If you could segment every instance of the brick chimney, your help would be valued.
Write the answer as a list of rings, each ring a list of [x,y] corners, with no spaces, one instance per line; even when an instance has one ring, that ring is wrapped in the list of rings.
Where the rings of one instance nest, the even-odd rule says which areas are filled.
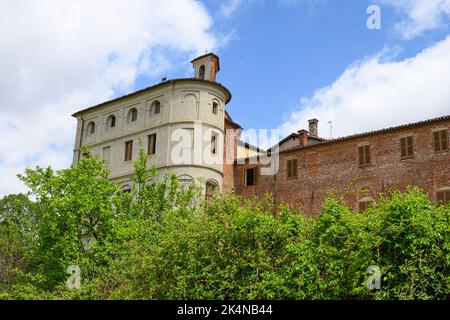
[[[318,137],[318,124],[319,120],[317,119],[310,119],[309,121],[308,119],[309,125],[309,135],[313,137]]]
[[[302,146],[306,146],[308,143],[308,131],[307,131],[303,129],[298,131],[299,137],[299,145]]]

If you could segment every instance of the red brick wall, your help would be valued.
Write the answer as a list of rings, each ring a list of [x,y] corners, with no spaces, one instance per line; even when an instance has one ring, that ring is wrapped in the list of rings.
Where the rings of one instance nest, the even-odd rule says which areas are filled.
[[[224,177],[223,175],[222,189],[224,193],[233,192],[235,183],[234,182],[234,168],[233,163],[227,163],[227,144],[231,144],[230,147],[234,151],[234,155],[230,155],[234,158],[237,153],[237,138],[233,136],[227,136],[227,129],[236,129],[236,127],[229,122],[225,120],[224,130],[225,128],[224,145],[223,171]]]
[[[243,182],[244,170],[249,164],[236,164],[234,172],[235,192],[245,196],[255,195],[262,196],[269,191],[275,193],[276,203],[286,202],[299,209],[305,214],[316,215],[320,210],[327,193],[332,190],[337,190],[344,198],[347,204],[356,210],[358,206],[358,200],[366,196],[372,197],[377,202],[379,193],[383,193],[393,189],[405,190],[409,186],[417,186],[426,191],[431,199],[436,200],[436,190],[446,186],[450,187],[450,152],[435,155],[432,142],[432,130],[440,128],[450,128],[450,120],[444,120],[424,125],[347,139],[325,144],[300,149],[280,154],[280,168],[276,176],[260,176],[257,185],[252,187],[244,187]],[[414,159],[400,160],[400,137],[414,134]],[[358,144],[371,143],[372,165],[360,169],[358,161]],[[298,179],[287,179],[287,172],[286,159],[298,158]]]

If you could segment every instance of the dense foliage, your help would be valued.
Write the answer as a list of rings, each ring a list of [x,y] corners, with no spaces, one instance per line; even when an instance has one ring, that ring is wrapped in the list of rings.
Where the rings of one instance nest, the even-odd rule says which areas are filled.
[[[309,218],[283,206],[274,209],[270,194],[263,200],[245,200],[232,195],[220,196],[204,201],[200,190],[193,185],[180,185],[175,176],[158,176],[155,169],[146,169],[147,157],[142,151],[135,165],[132,193],[125,193],[107,179],[109,173],[104,164],[93,155],[87,156],[69,169],[57,171],[40,168],[28,170],[20,177],[31,190],[30,195],[9,195],[0,200],[0,298],[7,299],[447,299],[450,295],[450,205],[433,204],[421,190],[411,189],[404,193],[393,192],[362,213],[356,213],[347,208],[338,196],[330,195],[316,218]],[[379,266],[381,273],[381,288],[372,290],[367,287],[368,266]],[[71,275],[66,270],[71,264],[81,269],[81,289],[69,289],[65,283]]]

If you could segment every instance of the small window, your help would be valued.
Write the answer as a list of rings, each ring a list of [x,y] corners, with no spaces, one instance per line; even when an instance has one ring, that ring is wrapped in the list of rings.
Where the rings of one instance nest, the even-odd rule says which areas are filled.
[[[216,154],[217,152],[217,133],[213,132],[211,134],[211,152],[212,154]]]
[[[370,165],[371,163],[371,158],[370,145],[366,145],[362,146],[359,146],[358,151],[359,149],[359,165],[360,167]]]
[[[125,142],[125,161],[129,161],[132,160],[132,153],[133,145],[133,141],[129,141]]]
[[[297,178],[298,176],[298,172],[297,167],[298,169],[298,159],[289,159],[291,160],[287,160],[287,177],[290,178]]]
[[[128,120],[129,122],[133,122],[137,121],[138,113],[137,109],[134,108],[130,110],[128,114]]]
[[[182,175],[178,177],[178,181],[181,187],[182,186],[189,186],[193,182],[193,178],[191,176],[187,175]]]
[[[412,158],[414,157],[413,140],[413,136],[408,136],[410,137],[405,137],[400,139],[401,159],[405,159]]]
[[[154,155],[156,152],[156,134],[152,134],[148,136],[148,155]]]
[[[446,204],[450,202],[450,189],[445,189],[447,190],[441,190],[436,193],[437,202],[440,203]]]
[[[205,77],[206,69],[204,65],[202,65],[199,70],[199,78],[203,80],[205,79]]]
[[[359,212],[362,212],[368,209],[374,202],[375,201],[371,198],[367,198],[369,197],[361,199],[358,203],[358,208]]]
[[[358,208],[359,212],[362,212],[367,210],[368,209],[369,209],[373,202],[373,200],[362,200],[364,201],[359,201],[358,204]]]
[[[88,134],[92,135],[93,134],[95,133],[95,122],[91,121],[90,123],[89,121],[88,128]]]
[[[210,200],[213,196],[217,189],[217,184],[213,181],[208,181],[206,184],[205,198],[206,200]]]
[[[434,150],[436,153],[441,152],[447,152],[448,150],[448,131],[446,130],[440,130],[442,131],[437,131],[433,133],[433,136]]]
[[[156,101],[154,102],[153,103],[153,114],[155,114],[155,115],[160,113],[161,111],[161,105],[160,101]]]
[[[257,168],[249,168],[245,170],[245,180],[244,182],[245,186],[251,186],[256,185],[257,172]]]
[[[216,115],[218,114],[218,104],[217,102],[213,102],[212,113]]]
[[[116,117],[114,115],[110,115],[107,119],[107,128],[112,128],[116,126]]]

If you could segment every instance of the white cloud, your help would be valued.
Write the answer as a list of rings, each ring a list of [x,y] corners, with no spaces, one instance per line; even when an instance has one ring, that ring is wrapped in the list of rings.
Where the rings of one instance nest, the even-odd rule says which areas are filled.
[[[287,121],[279,127],[285,135],[289,134],[303,128],[307,129],[308,124],[307,120],[313,118],[319,118],[319,135],[329,138],[329,128],[328,121],[333,121],[333,136],[335,137],[359,133],[450,114],[450,91],[448,87],[450,80],[450,36],[444,40],[423,51],[412,58],[397,62],[386,60],[384,53],[374,57],[357,62],[351,66],[331,85],[316,91],[312,97],[301,99],[299,110],[292,113]]]
[[[232,16],[241,5],[242,4],[242,0],[229,0],[226,2],[222,2],[220,8],[219,7],[219,12],[222,17],[228,18]]]
[[[400,12],[406,15],[406,19],[397,24],[397,30],[402,34],[405,39],[411,39],[421,35],[425,31],[443,28],[448,28],[448,20],[450,17],[450,0],[378,0],[379,3],[394,7]]]
[[[71,163],[76,123],[70,115],[80,109],[111,98],[115,90],[123,92],[131,91],[138,74],[153,75],[169,70],[172,65],[187,61],[207,48],[212,51],[218,47],[220,37],[211,31],[212,20],[208,11],[200,2],[192,0],[137,0],[130,2],[119,0],[72,0],[10,1],[0,0],[0,37],[1,41],[0,60],[0,170],[0,195],[23,191],[25,187],[14,177],[27,166],[42,165],[53,165],[59,168],[67,166]],[[162,57],[160,53],[164,50],[174,52],[175,58]]]

